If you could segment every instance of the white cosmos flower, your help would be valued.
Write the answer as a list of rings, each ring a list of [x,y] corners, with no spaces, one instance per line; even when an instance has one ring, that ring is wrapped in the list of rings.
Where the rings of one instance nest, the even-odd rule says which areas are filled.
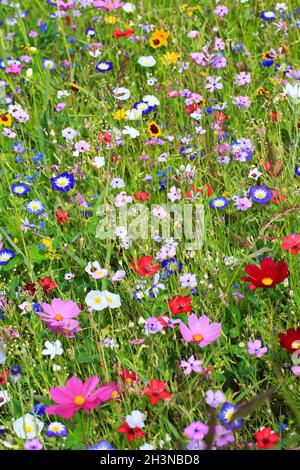
[[[138,410],[133,410],[130,415],[127,415],[125,419],[126,423],[132,428],[139,427],[139,428],[143,428],[144,426],[145,416]]]
[[[27,413],[26,415],[17,419],[13,421],[13,427],[14,431],[19,438],[24,439],[34,439],[42,430],[45,424],[37,418],[37,417]]]
[[[108,307],[111,308],[117,308],[121,306],[120,297],[119,295],[110,292],[105,290],[106,291],[99,291],[91,290],[87,295],[85,299],[86,304],[93,309],[97,311],[103,310],[104,309]]]
[[[142,118],[142,112],[140,110],[133,108],[134,109],[127,110],[126,113],[126,120],[138,120]]]
[[[131,95],[130,90],[124,87],[116,87],[113,91],[114,96],[117,100],[124,101],[130,98]]]
[[[56,355],[62,355],[63,353],[63,348],[62,348],[60,340],[56,340],[55,342],[51,343],[51,342],[47,340],[44,345],[45,349],[43,349],[42,354],[43,355],[49,355],[50,357],[50,359],[54,359]]]
[[[299,104],[300,102],[300,83],[296,83],[293,85],[289,83],[285,86],[284,90],[286,94],[290,97],[295,104]]]
[[[143,101],[147,103],[148,103],[149,106],[159,106],[160,104],[160,102],[155,96],[151,95],[145,95],[142,100]]]
[[[156,63],[156,59],[152,56],[141,56],[138,60],[138,64],[144,67],[153,67]]]
[[[98,261],[93,261],[95,262],[89,262],[87,266],[85,267],[85,271],[89,274],[95,279],[100,279],[108,275],[108,270],[101,267]]]
[[[127,3],[124,3],[122,7],[123,11],[125,11],[127,13],[131,13],[135,12],[136,8],[137,7],[133,4],[129,2],[125,2]]]
[[[99,169],[105,165],[105,158],[101,156],[96,156],[91,162],[94,167],[98,169]]]
[[[134,128],[129,126],[125,126],[121,134],[128,135],[132,138],[136,138],[137,137],[140,135],[138,130]]]

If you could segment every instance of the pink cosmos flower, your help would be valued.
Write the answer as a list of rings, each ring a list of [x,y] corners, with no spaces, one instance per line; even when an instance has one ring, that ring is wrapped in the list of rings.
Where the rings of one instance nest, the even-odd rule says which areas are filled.
[[[112,11],[118,9],[122,7],[123,3],[118,0],[94,0],[93,4],[95,8],[100,8],[98,9]]]
[[[210,320],[207,316],[203,315],[199,318],[193,313],[188,316],[188,327],[182,321],[180,324],[180,331],[183,338],[188,342],[197,343],[200,347],[204,347],[208,345],[214,341],[218,339],[221,333],[221,324],[216,322],[210,324]]]
[[[200,373],[204,372],[204,369],[200,366],[202,365],[204,361],[202,360],[196,360],[194,357],[194,355],[191,355],[187,361],[183,360],[181,361],[180,366],[180,367],[184,369],[184,373],[185,375],[189,375],[192,372]]]
[[[228,14],[229,10],[228,10],[227,6],[222,5],[218,5],[215,9],[214,12],[216,15],[221,17]]]
[[[81,153],[83,153],[90,150],[90,144],[87,142],[83,140],[79,140],[75,145],[76,150]]]
[[[291,369],[291,370],[293,373],[295,375],[299,377],[300,377],[300,367],[299,365],[297,366],[293,366]]]
[[[96,376],[89,377],[86,382],[82,383],[76,376],[72,376],[67,382],[65,387],[57,386],[59,387],[50,387],[50,393],[51,399],[57,403],[57,405],[45,408],[48,415],[58,415],[66,419],[72,418],[80,409],[84,409],[88,414],[91,409],[97,408],[101,403],[106,402],[111,398],[114,388],[111,384],[103,386],[95,390],[99,382],[99,378]]]
[[[68,336],[69,337],[74,337],[75,332],[79,331],[79,322],[73,319],[78,316],[80,312],[80,310],[76,303],[70,300],[66,302],[58,298],[54,298],[50,304],[42,303],[43,312],[38,312],[38,314],[46,323],[53,333],[60,333]]]

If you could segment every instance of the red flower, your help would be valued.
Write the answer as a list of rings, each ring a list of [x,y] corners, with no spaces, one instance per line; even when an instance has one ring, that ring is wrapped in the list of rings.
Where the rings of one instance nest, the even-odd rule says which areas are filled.
[[[279,204],[285,200],[286,200],[286,195],[285,197],[283,193],[280,189],[279,191],[273,190],[272,193],[271,201],[278,205]]]
[[[159,266],[157,265],[152,265],[153,259],[151,256],[142,256],[137,262],[137,266],[133,257],[133,260],[132,258],[131,266],[134,270],[134,271],[142,276],[152,276],[159,270]]]
[[[300,234],[295,234],[297,235],[293,235],[285,236],[284,240],[281,247],[282,249],[289,250],[293,255],[297,254],[300,249]]]
[[[51,294],[53,289],[55,289],[57,286],[55,282],[50,279],[52,278],[48,277],[46,277],[42,280],[43,279],[38,280],[39,285],[44,289],[42,290],[48,294]]]
[[[130,443],[134,442],[135,438],[137,437],[144,438],[144,434],[141,429],[140,427],[131,428],[125,421],[124,424],[120,426],[119,425],[118,432],[126,434],[127,438]]]
[[[134,199],[135,199],[140,202],[142,202],[146,201],[149,197],[147,192],[141,192],[133,194]]]
[[[184,109],[188,115],[192,114],[194,112],[198,109],[199,106],[196,104],[192,104],[188,106],[184,108]]]
[[[126,368],[122,368],[122,372],[119,374],[118,375],[121,379],[123,383],[131,384],[137,381],[138,379],[138,378],[135,372],[131,372],[130,370]]]
[[[178,296],[174,296],[171,300],[168,301],[169,310],[170,309],[172,314],[178,314],[191,312],[192,308],[191,303],[191,298],[188,296],[183,297],[179,295]]]
[[[279,333],[278,337],[279,337],[281,347],[282,347],[287,350],[287,352],[291,354],[298,350],[300,347],[300,327],[296,328],[298,329],[289,329],[284,333]]]
[[[7,383],[6,377],[9,375],[9,369],[5,370],[1,375],[0,373],[0,385],[6,385]]]
[[[111,142],[112,138],[110,134],[106,131],[103,133],[98,133],[98,136],[97,136],[100,143],[106,142],[105,143],[107,144]]]
[[[34,283],[30,283],[25,285],[21,288],[23,292],[25,292],[26,295],[32,296],[34,295],[36,291],[35,285]]]
[[[213,188],[212,187],[209,183],[205,183],[203,187],[201,188],[197,188],[194,186],[191,187],[191,191],[186,192],[185,195],[187,199],[196,199],[198,194],[200,194],[200,193],[206,197],[207,197],[211,196],[213,192]]]
[[[160,399],[164,400],[170,398],[171,394],[165,390],[167,386],[167,383],[163,381],[160,381],[156,379],[151,379],[150,386],[144,388],[144,393],[148,396],[150,397],[150,401],[152,405],[156,405]]]
[[[283,168],[283,164],[280,162],[276,162],[275,165],[271,166],[271,162],[268,160],[264,165],[263,163],[263,168],[267,171],[270,176],[275,176],[279,175]]]
[[[123,31],[119,30],[115,30],[113,33],[113,35],[115,38],[126,37],[130,37],[133,33],[134,35],[134,29],[130,29]]]
[[[266,427],[261,430],[256,432],[255,434],[256,444],[258,448],[267,449],[272,449],[280,439],[280,437],[277,433],[273,432],[271,428],[270,427]]]
[[[56,211],[56,216],[58,223],[62,225],[65,222],[69,221],[69,215],[68,211],[65,211],[60,210]]]
[[[225,123],[227,119],[226,115],[225,114],[218,111],[216,113],[216,121],[219,123]]]
[[[278,121],[278,113],[276,112],[272,112],[270,116],[270,119],[273,121]]]
[[[288,266],[284,261],[280,261],[279,263],[275,263],[273,259],[269,258],[264,258],[260,263],[260,267],[253,264],[250,264],[245,267],[245,270],[249,277],[242,276],[240,279],[250,283],[249,288],[252,290],[258,287],[268,288],[273,287],[284,280],[289,277]]]

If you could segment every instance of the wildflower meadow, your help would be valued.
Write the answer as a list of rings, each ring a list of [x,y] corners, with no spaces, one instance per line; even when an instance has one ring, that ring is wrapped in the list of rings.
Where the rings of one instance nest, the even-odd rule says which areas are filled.
[[[296,0],[158,0],[70,0],[0,0],[0,450],[200,451],[221,450],[263,451],[300,449],[300,150],[300,6]]]

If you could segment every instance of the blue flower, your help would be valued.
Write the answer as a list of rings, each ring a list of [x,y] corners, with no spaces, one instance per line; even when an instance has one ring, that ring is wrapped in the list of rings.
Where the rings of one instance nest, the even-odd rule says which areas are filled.
[[[274,60],[270,59],[265,59],[261,61],[261,65],[265,67],[269,67],[273,65],[274,64]]]
[[[177,262],[176,258],[172,258],[165,260],[162,262],[162,266],[165,270],[165,272],[162,277],[164,278],[168,276],[166,275],[172,274],[176,274],[181,272],[182,270],[182,263],[181,261]]]
[[[38,416],[41,416],[45,415],[45,411],[46,407],[43,403],[38,403],[34,405],[34,414]]]
[[[276,18],[276,12],[268,10],[265,10],[264,12],[263,10],[260,16],[263,20],[270,21],[274,21]]]
[[[296,165],[295,172],[296,176],[300,176],[300,165],[298,165],[297,167]]]
[[[59,422],[52,422],[54,423],[50,423],[45,433],[48,437],[66,437],[68,433],[67,427],[63,424]]]
[[[268,189],[264,184],[263,186],[259,186],[251,187],[249,191],[249,196],[253,201],[258,203],[260,204],[264,204],[268,202],[272,197],[272,191]]]
[[[41,202],[40,200],[32,200],[34,201],[26,202],[25,204],[26,210],[31,214],[37,215],[45,211],[45,207]]]
[[[8,249],[3,249],[1,250],[0,251],[0,265],[5,265],[15,256],[14,252]]]
[[[98,62],[95,68],[98,71],[102,73],[105,72],[110,71],[113,67],[112,62],[105,62],[99,61],[101,62]]]
[[[137,111],[141,111],[143,115],[147,114],[156,109],[156,106],[150,106],[147,102],[141,101],[140,102],[136,102],[133,106],[133,108],[139,110]]]
[[[46,70],[50,70],[50,71],[56,68],[56,65],[54,61],[50,59],[46,58],[42,60],[42,68]]]
[[[96,34],[96,32],[94,28],[89,27],[89,28],[86,29],[85,34],[90,37],[94,37]]]
[[[89,450],[117,450],[109,444],[108,441],[104,440],[99,442],[93,446],[89,446],[88,449]]]
[[[20,197],[22,197],[26,195],[30,190],[30,187],[27,185],[23,183],[14,183],[13,185],[12,183],[11,189],[12,193]]]
[[[52,186],[52,190],[67,192],[68,191],[74,187],[75,181],[73,175],[66,172],[64,172],[55,177],[50,178],[50,181]]]
[[[228,402],[225,402],[222,407],[218,415],[219,419],[226,429],[235,430],[239,429],[242,426],[243,422],[243,418],[240,418],[234,419],[234,416],[238,408],[234,405]]]
[[[217,198],[211,199],[209,204],[210,208],[214,209],[221,210],[228,206],[229,202],[225,197],[219,197]]]

